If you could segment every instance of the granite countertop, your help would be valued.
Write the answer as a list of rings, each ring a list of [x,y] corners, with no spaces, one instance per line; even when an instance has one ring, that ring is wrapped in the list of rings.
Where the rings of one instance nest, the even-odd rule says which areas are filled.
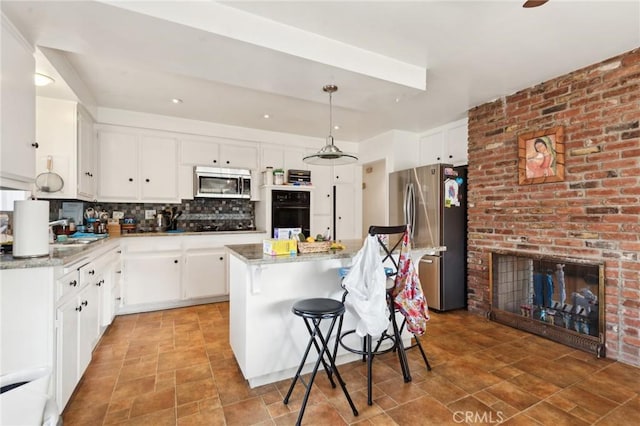
[[[329,250],[328,252],[316,253],[299,253],[295,255],[286,255],[272,256],[263,253],[263,248],[262,244],[251,244],[227,245],[226,248],[231,252],[248,264],[257,265],[324,260],[351,258],[362,248],[363,240],[344,240],[340,242],[347,247],[341,250]],[[412,249],[412,257],[415,258],[430,254],[434,255],[439,252],[446,251],[446,247],[417,247]]]
[[[123,233],[120,237],[142,237],[165,236],[204,235],[219,235],[242,234],[254,234],[267,233],[263,230],[243,230],[221,231],[180,231],[173,231],[157,232],[151,231],[147,232]]]
[[[50,245],[48,254],[43,256],[27,258],[16,258],[9,254],[2,254],[0,257],[0,269],[16,269],[46,267],[59,266],[76,262],[89,252],[100,248],[104,248],[114,242],[117,238],[107,237],[92,242],[80,245],[74,244],[64,245],[66,244],[54,245]]]
[[[69,240],[70,245],[62,244],[50,245],[49,254],[31,258],[15,258],[10,253],[0,255],[0,269],[17,269],[59,266],[75,262],[80,259],[89,252],[105,246],[105,244],[113,242],[120,238],[126,238],[145,237],[193,235],[200,236],[222,235],[256,233],[265,233],[265,231],[255,230],[239,230],[235,231],[186,232],[148,232],[125,234],[114,237],[108,237],[82,245],[72,244],[72,240]]]

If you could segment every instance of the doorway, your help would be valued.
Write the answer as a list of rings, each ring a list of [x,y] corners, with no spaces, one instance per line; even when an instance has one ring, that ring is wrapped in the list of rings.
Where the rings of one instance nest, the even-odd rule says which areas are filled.
[[[362,168],[362,236],[366,237],[370,225],[387,225],[387,216],[388,204],[386,195],[387,193],[387,185],[386,160],[380,160],[370,163],[364,164]]]

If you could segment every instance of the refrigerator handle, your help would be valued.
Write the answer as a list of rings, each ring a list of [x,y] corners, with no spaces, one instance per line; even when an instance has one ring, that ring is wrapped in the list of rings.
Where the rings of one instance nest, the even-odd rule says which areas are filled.
[[[424,259],[423,257],[420,261],[420,263],[422,263],[433,264],[433,260],[429,259]]]
[[[416,215],[415,200],[415,193],[414,184],[410,182],[409,187],[409,206],[410,210],[409,215],[410,215],[409,222],[411,229],[411,241],[413,241],[415,230],[415,219]]]
[[[408,205],[409,199],[409,184],[406,184],[404,189],[403,198],[403,216],[404,224],[410,223],[409,222],[409,209]]]

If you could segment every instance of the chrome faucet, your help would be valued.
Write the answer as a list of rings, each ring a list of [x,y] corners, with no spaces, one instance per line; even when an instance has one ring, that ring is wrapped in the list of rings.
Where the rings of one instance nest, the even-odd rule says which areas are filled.
[[[48,226],[53,226],[57,225],[68,226],[68,220],[66,219],[61,219],[50,222],[49,222]]]

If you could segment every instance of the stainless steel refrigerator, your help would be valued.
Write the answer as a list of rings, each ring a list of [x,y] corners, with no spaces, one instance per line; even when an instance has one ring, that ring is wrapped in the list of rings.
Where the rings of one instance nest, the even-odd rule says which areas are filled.
[[[412,232],[412,243],[413,247],[436,246],[445,246],[446,250],[435,256],[425,256],[420,259],[412,259],[417,263],[421,284],[430,308],[440,312],[466,307],[466,166],[456,167],[445,164],[435,164],[394,172],[389,175],[389,225],[410,224]]]

